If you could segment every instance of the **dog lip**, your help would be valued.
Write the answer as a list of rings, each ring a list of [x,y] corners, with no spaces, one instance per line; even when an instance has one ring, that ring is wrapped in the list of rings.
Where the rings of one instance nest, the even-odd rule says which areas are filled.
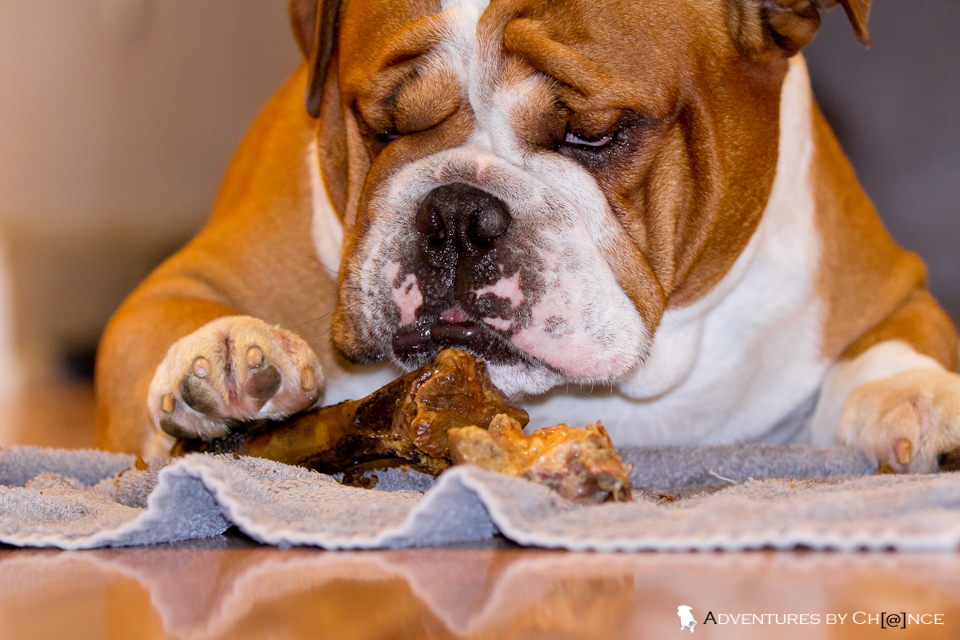
[[[392,341],[394,356],[401,360],[416,361],[433,355],[443,349],[453,347],[467,350],[491,363],[502,364],[513,364],[521,359],[517,354],[513,353],[502,339],[486,327],[470,321],[460,322],[448,322],[439,320],[432,323],[403,328],[394,335]]]

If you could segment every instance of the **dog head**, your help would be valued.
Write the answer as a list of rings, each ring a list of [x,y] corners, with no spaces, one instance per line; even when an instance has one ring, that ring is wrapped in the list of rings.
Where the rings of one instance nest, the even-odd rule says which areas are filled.
[[[339,7],[335,0],[291,0],[294,30],[309,65],[307,108],[318,119],[323,174],[346,231],[332,340],[344,357],[359,362],[391,357],[411,368],[447,345],[468,348],[489,361],[495,381],[506,391],[540,392],[558,384],[614,382],[640,366],[666,307],[690,304],[711,289],[729,269],[755,229],[773,183],[777,157],[779,94],[788,59],[815,35],[821,10],[838,0],[554,0],[350,0]],[[841,0],[860,39],[865,41],[869,0]]]

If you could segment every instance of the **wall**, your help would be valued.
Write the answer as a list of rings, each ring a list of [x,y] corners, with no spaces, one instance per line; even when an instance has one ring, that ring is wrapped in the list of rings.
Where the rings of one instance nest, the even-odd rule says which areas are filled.
[[[301,59],[289,30],[284,0],[1,0],[0,5],[0,230],[5,238],[16,305],[5,313],[15,316],[15,341],[29,378],[55,375],[66,353],[89,354],[104,323],[125,295],[161,258],[188,239],[205,221],[227,162],[255,115]]]
[[[165,234],[192,232],[205,217],[226,162],[254,116],[300,58],[289,32],[283,0],[245,0],[241,3],[218,0],[3,0],[0,7],[0,215],[4,220],[62,228],[101,226]]]

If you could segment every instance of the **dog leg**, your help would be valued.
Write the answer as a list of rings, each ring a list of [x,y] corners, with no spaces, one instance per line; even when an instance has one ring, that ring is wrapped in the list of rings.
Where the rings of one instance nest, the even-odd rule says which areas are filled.
[[[942,370],[916,369],[878,380],[859,387],[850,394],[839,420],[837,439],[842,443],[860,447],[882,472],[930,473],[938,470],[940,457],[960,446],[960,375]]]
[[[232,423],[252,420],[281,418],[311,407],[318,401],[323,382],[317,358],[306,342],[293,333],[248,316],[228,316],[210,322],[172,345],[155,373],[148,392],[148,412],[155,426],[173,437],[210,439],[228,434]]]
[[[833,367],[823,387],[812,425],[814,441],[824,445],[834,442],[860,447],[882,472],[937,472],[941,457],[960,447],[960,377],[957,373],[957,338],[949,319],[926,291],[916,291],[901,308],[848,347],[843,359]]]

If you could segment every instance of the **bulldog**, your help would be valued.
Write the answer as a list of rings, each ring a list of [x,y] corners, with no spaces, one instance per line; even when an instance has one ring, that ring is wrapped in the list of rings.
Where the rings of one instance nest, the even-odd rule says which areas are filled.
[[[495,384],[510,395],[523,395],[533,425],[602,421],[617,444],[807,442],[858,446],[882,468],[899,472],[933,472],[943,454],[960,445],[958,339],[951,322],[925,288],[925,266],[891,240],[814,101],[801,49],[816,35],[821,11],[841,4],[858,38],[867,44],[868,0],[290,0],[293,31],[306,61],[264,110],[235,156],[208,225],[191,243],[155,271],[118,310],[104,334],[97,365],[100,446],[152,456],[167,450],[173,437],[217,437],[250,420],[271,418],[363,395],[449,346],[467,348],[487,361]]]

